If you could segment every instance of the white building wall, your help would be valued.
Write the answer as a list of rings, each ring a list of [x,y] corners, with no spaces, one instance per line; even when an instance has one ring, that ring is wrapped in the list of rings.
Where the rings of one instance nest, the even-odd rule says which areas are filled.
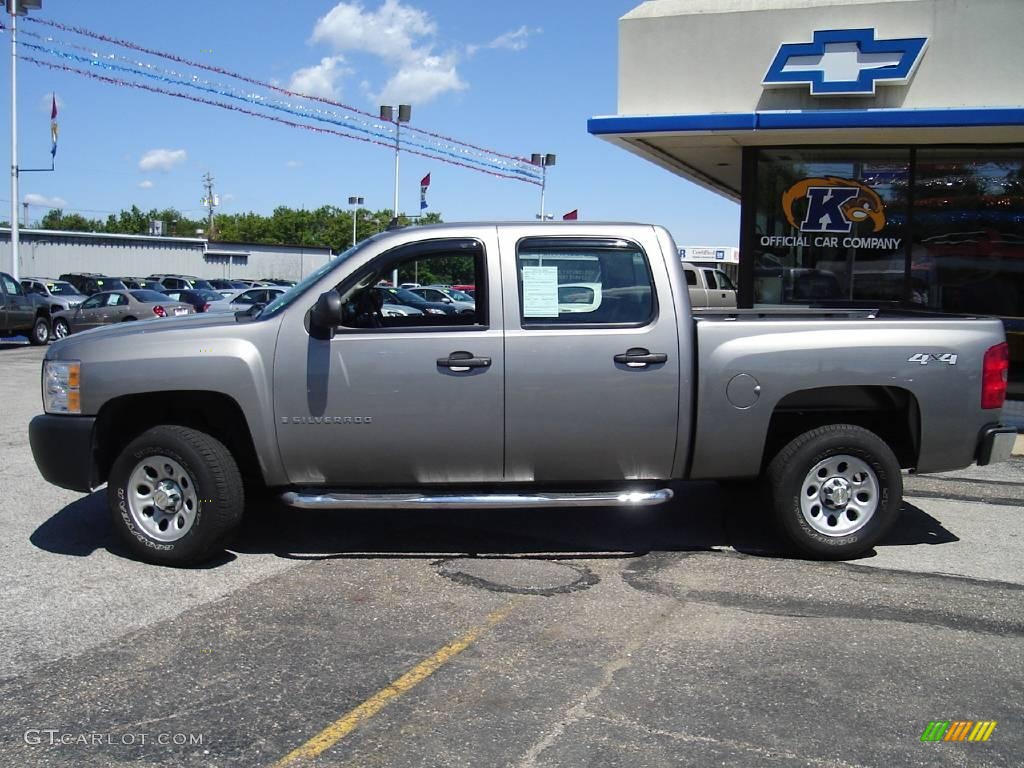
[[[21,276],[55,277],[68,272],[95,272],[113,276],[145,276],[156,273],[178,273],[207,278],[219,277],[300,279],[332,258],[329,249],[250,244],[220,243],[208,244],[204,241],[167,238],[113,238],[100,235],[61,235],[37,231],[22,232],[19,247]],[[9,230],[0,230],[0,271],[11,273],[11,251]]]
[[[619,115],[749,113],[759,110],[793,110],[891,108],[957,108],[1024,105],[1024,0],[648,0],[620,20]],[[910,85],[881,85],[874,97],[811,98],[806,87],[764,89],[761,84],[781,42],[810,42],[813,30],[875,28],[877,38],[929,37],[928,45]]]

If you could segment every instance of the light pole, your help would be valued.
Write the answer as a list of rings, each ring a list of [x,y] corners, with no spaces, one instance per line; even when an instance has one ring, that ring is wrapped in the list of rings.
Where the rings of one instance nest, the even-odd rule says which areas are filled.
[[[556,163],[556,155],[549,153],[546,154],[534,153],[531,156],[531,164],[538,165],[542,168],[542,178],[540,204],[540,214],[536,217],[543,221],[546,220],[545,212],[546,171],[548,166],[554,166]]]
[[[352,246],[355,247],[357,240],[357,222],[358,210],[364,203],[364,198],[360,196],[350,196],[348,199],[348,205],[353,206],[352,219]]]
[[[395,123],[395,150],[394,173],[394,195],[393,221],[396,226],[399,218],[399,164],[400,142],[400,129],[401,123],[411,121],[411,105],[401,104],[396,107],[385,105],[380,105],[380,119]],[[393,272],[393,286],[398,288],[398,272],[397,267]],[[397,117],[395,113],[397,108]]]
[[[19,281],[19,222],[18,217],[19,181],[17,139],[17,80],[16,73],[17,51],[17,16],[26,15],[29,10],[36,10],[42,8],[42,0],[7,0],[7,5],[11,18],[11,214],[11,246],[12,262],[11,273],[15,281]]]

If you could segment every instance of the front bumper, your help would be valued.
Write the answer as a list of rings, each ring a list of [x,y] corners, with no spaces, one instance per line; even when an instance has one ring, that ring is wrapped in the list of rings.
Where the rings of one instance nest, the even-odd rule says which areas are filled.
[[[33,418],[29,426],[29,438],[34,460],[44,479],[53,484],[66,489],[88,493],[99,484],[95,482],[96,466],[93,439],[93,434],[96,418],[91,416],[68,416],[44,414]]]
[[[978,466],[1008,461],[1011,455],[1017,435],[1017,429],[998,425],[992,425],[983,429],[979,438],[976,459]]]

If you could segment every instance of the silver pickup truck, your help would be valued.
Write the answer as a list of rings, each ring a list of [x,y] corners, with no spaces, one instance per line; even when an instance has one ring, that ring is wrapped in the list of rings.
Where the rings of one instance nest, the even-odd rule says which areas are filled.
[[[381,233],[347,251],[262,308],[232,315],[199,315],[92,330],[51,345],[41,370],[45,414],[30,422],[31,447],[43,477],[61,487],[88,492],[106,483],[112,520],[137,555],[156,564],[189,564],[214,556],[242,520],[248,497],[272,492],[290,507],[363,511],[379,508],[523,508],[657,504],[670,500],[674,480],[764,478],[765,504],[799,553],[814,558],[850,558],[874,546],[894,523],[902,496],[901,468],[933,473],[1007,459],[1016,432],[999,425],[1009,366],[1003,329],[998,319],[858,310],[727,310],[693,317],[676,245],[658,225],[571,223],[437,225]],[[466,314],[384,315],[375,286],[396,269],[476,284],[476,310]]]

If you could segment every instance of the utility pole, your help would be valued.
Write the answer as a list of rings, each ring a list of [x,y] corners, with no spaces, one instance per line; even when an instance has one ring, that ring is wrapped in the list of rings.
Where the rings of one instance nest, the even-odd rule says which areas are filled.
[[[23,225],[26,229],[28,227],[29,215],[29,202],[23,202]]]
[[[214,193],[213,178],[208,171],[203,177],[204,186],[206,191],[205,197],[202,200],[202,204],[209,209],[208,218],[207,239],[212,241],[215,237],[214,220],[214,209],[220,203],[218,198]]]

